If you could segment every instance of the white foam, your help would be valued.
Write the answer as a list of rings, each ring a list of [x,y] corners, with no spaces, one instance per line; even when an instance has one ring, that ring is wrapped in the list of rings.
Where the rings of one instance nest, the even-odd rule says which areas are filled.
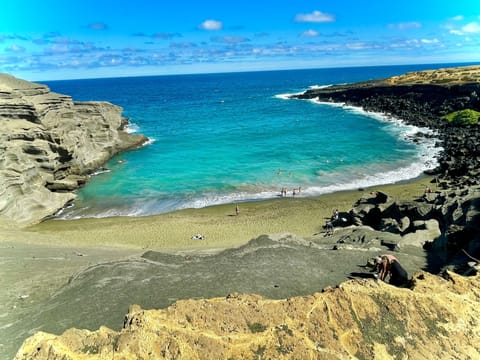
[[[285,100],[290,100],[292,96],[294,96],[302,94],[304,92],[299,93],[294,93],[278,94],[273,97]]]
[[[327,88],[332,86],[332,84],[328,84],[330,85],[313,85],[309,86],[309,89],[315,90],[316,89],[322,89]]]
[[[424,173],[424,171],[432,169],[438,166],[438,158],[443,148],[436,146],[438,142],[437,133],[433,129],[406,124],[403,120],[396,118],[392,115],[379,112],[367,111],[360,107],[348,105],[344,103],[340,103],[320,101],[316,98],[307,100],[317,104],[343,108],[347,111],[366,116],[382,122],[393,124],[386,130],[393,133],[402,140],[413,144],[418,148],[417,161],[407,166],[386,172],[380,171],[374,174],[364,174],[357,178],[357,179],[323,187],[312,187],[305,189],[304,193],[315,195],[350,189],[393,183],[414,178]],[[415,136],[420,133],[428,135],[430,137],[423,137],[421,143],[414,142]]]
[[[156,140],[155,138],[148,137],[148,139],[145,143],[144,142],[142,146],[144,147],[152,144],[157,141]]]
[[[111,170],[106,168],[101,168],[101,169],[94,171],[96,172],[91,173],[90,177],[91,176],[96,176],[102,174],[108,173],[112,171]]]
[[[273,97],[281,99],[286,100],[291,100],[292,97],[301,95],[305,93],[305,91],[303,91],[296,93],[292,93],[278,94]],[[308,88],[310,89],[321,89],[326,88],[331,86],[333,85],[313,85]]]
[[[124,130],[125,132],[130,133],[137,133],[139,130],[140,129],[138,125],[134,123],[128,123]]]

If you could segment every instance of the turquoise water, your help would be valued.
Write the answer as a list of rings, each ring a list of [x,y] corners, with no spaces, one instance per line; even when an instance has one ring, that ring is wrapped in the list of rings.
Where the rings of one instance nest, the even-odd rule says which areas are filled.
[[[78,198],[73,207],[65,210],[59,218],[94,217],[121,215],[136,216],[154,214],[185,208],[196,208],[216,204],[278,197],[283,187],[287,188],[290,197],[294,188],[301,188],[300,196],[311,196],[334,191],[384,183],[390,183],[418,176],[423,170],[436,166],[433,140],[420,146],[413,142],[411,136],[420,130],[377,114],[368,114],[357,109],[298,100],[288,100],[285,95],[304,91],[310,87],[380,78],[433,66],[406,66],[216,74],[61,81],[46,82],[53,91],[71,95],[76,100],[106,100],[122,106],[131,123],[130,130],[148,135],[150,143],[138,150],[121,154],[110,161],[106,166],[109,170],[92,177],[88,184],[78,192]]]

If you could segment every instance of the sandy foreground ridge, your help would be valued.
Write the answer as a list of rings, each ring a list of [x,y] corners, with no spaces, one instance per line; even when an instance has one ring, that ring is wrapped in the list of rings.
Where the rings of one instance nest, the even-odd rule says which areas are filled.
[[[235,216],[235,205],[224,205],[138,218],[113,218],[60,221],[40,221],[74,199],[74,191],[88,179],[88,175],[116,153],[143,144],[144,137],[131,138],[122,130],[126,123],[121,117],[121,109],[105,103],[75,103],[67,96],[50,93],[47,87],[4,76],[0,80],[0,120],[6,124],[0,140],[6,151],[1,154],[0,182],[3,186],[0,195],[0,286],[0,357],[11,358],[26,338],[41,329],[59,334],[71,327],[98,329],[103,323],[114,330],[103,328],[94,333],[71,330],[62,338],[40,333],[28,340],[17,355],[17,359],[106,358],[206,358],[207,354],[217,354],[219,358],[388,358],[396,355],[429,358],[456,353],[471,356],[480,351],[478,317],[478,276],[464,280],[451,273],[444,279],[421,273],[414,275],[413,293],[360,277],[326,295],[313,295],[315,306],[324,306],[345,316],[320,320],[297,311],[310,301],[308,296],[327,286],[339,284],[369,258],[382,252],[394,252],[411,275],[422,269],[438,269],[451,263],[457,268],[471,259],[461,258],[460,248],[478,259],[478,218],[479,208],[478,173],[475,168],[462,167],[465,159],[475,159],[464,138],[457,139],[465,152],[454,156],[448,151],[436,173],[404,183],[347,191],[310,198],[285,198],[240,204],[240,214]],[[479,66],[409,74],[383,81],[381,86],[458,86],[478,84]],[[356,207],[355,225],[344,229],[338,228],[333,237],[325,237],[323,226],[335,208],[348,214],[360,197],[365,200]],[[132,303],[120,296],[131,291],[142,294],[132,298],[144,308],[165,307],[180,299],[223,296],[222,300],[191,300],[168,308],[168,321],[163,315],[147,314],[139,307],[132,307],[122,330],[123,317]],[[197,280],[205,295],[169,290],[165,294],[157,292],[154,285],[174,289],[200,272],[205,281]],[[237,267],[246,284],[238,280],[239,287],[222,287],[222,277],[208,279],[209,275],[233,272],[229,265],[240,259]],[[254,293],[277,299],[303,296],[281,305],[289,315],[275,315],[277,305],[254,295],[229,295],[230,289],[243,293]],[[176,276],[183,280],[163,278],[157,284],[150,275],[157,272],[177,274],[172,268],[183,269]],[[470,97],[457,106],[479,110],[478,99],[469,88]],[[365,292],[366,303],[357,303],[342,295],[347,289],[352,295]],[[370,206],[371,199],[378,191],[389,195],[388,201]],[[75,134],[76,123],[90,118],[104,126],[86,125]],[[421,332],[444,339],[431,347]],[[234,309],[243,309],[242,324],[230,313]],[[208,322],[209,318],[222,320],[221,330]],[[420,322],[418,327],[404,327],[399,325],[411,321]],[[134,280],[127,281],[120,270],[123,266]],[[187,311],[201,306],[201,318]],[[309,324],[308,336],[301,336],[303,324]],[[445,306],[449,301],[455,311],[447,314]],[[377,218],[373,219],[373,209],[383,208]],[[428,293],[438,293],[434,301],[428,302]],[[465,132],[476,137],[478,126]],[[412,302],[418,310],[398,305]],[[89,309],[89,300],[98,305],[99,309]],[[377,311],[361,313],[359,306]],[[389,323],[377,322],[381,317],[390,319]],[[242,270],[242,261],[253,265]],[[286,282],[288,271],[296,275]],[[93,294],[104,294],[103,298],[93,299]],[[262,234],[271,234],[268,239],[260,240]],[[228,309],[229,296],[235,307]],[[79,139],[90,139],[78,147]],[[152,338],[153,333],[170,335]],[[332,337],[320,335],[331,330]],[[258,273],[257,268],[266,268],[265,273]],[[200,233],[202,240],[191,238]],[[105,149],[99,146],[110,140]],[[421,206],[414,202],[422,198]]]

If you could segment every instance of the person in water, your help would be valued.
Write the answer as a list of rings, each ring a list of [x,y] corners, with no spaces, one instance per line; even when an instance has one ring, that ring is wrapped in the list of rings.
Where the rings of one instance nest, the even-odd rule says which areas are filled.
[[[383,255],[381,258],[379,277],[383,282],[389,274],[390,277],[388,282],[392,285],[401,287],[406,285],[408,281],[408,275],[407,271],[403,268],[396,257],[387,255]]]

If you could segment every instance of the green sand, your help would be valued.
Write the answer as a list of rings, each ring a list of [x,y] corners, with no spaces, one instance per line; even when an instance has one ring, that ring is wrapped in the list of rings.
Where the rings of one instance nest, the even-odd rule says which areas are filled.
[[[279,249],[274,243],[265,245],[260,241],[248,245],[244,252],[242,246],[263,234],[277,234],[292,233],[309,241],[313,235],[322,231],[322,226],[335,208],[347,212],[363,194],[376,190],[382,191],[399,200],[410,200],[423,194],[426,187],[431,187],[430,178],[421,178],[410,182],[335,193],[312,198],[283,198],[267,201],[240,204],[240,214],[235,216],[235,205],[212,206],[207,208],[185,210],[150,217],[90,219],[63,221],[50,220],[26,229],[0,228],[1,268],[0,286],[0,357],[11,357],[23,340],[39,328],[58,333],[71,326],[96,328],[102,324],[120,328],[123,316],[132,301],[147,307],[164,307],[179,298],[221,296],[230,291],[256,292],[269,297],[286,297],[318,291],[324,286],[336,284],[345,280],[348,273],[372,254],[352,251],[336,251],[333,256],[318,247],[309,251],[309,245],[293,243]],[[425,266],[425,255],[418,249],[400,259],[410,272]],[[148,249],[168,253],[157,262],[140,258]],[[194,234],[204,234],[205,240],[192,240]],[[69,284],[69,279],[75,274],[79,275]],[[140,286],[146,280],[150,286]],[[112,297],[119,298],[110,305]],[[196,261],[190,261],[190,256],[194,256]]]

